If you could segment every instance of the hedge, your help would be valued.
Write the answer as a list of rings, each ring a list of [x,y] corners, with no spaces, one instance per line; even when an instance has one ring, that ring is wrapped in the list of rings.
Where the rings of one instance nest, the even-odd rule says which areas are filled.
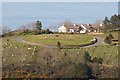
[[[62,46],[62,49],[73,49],[76,48],[74,49],[87,46],[95,44],[97,41],[96,37],[95,40],[96,41],[91,41],[90,43],[77,45],[66,45]]]

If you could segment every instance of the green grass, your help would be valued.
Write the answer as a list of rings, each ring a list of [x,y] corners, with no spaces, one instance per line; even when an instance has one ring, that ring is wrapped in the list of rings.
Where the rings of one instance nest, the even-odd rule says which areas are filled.
[[[63,68],[71,66],[73,66],[74,65],[69,63],[72,62],[74,62],[74,64],[78,64],[79,62],[83,62],[83,55],[86,50],[87,50],[92,57],[92,59],[95,57],[99,57],[103,58],[103,64],[111,65],[114,66],[118,65],[118,46],[102,45],[90,47],[77,49],[60,49],[62,50],[57,49],[47,48],[48,49],[39,46],[36,50],[37,50],[37,52],[34,52],[34,46],[30,45],[26,45],[16,42],[16,40],[15,39],[20,37],[27,41],[31,42],[40,43],[48,45],[56,45],[57,41],[58,41],[65,45],[71,45],[80,43],[85,43],[89,42],[92,38],[92,36],[81,34],[83,35],[74,34],[76,35],[62,34],[58,36],[60,37],[54,37],[57,35],[53,34],[54,35],[50,34],[52,35],[34,35],[16,36],[6,37],[1,40],[3,40],[2,43],[3,48],[4,48],[2,56],[3,58],[3,68],[6,67],[9,69],[11,68],[11,64],[15,64],[17,66],[23,66],[24,68],[24,65],[28,64],[37,66],[41,66],[39,73],[40,71],[41,73],[43,69],[43,74],[47,74],[46,73],[49,69],[50,67],[50,70],[57,71],[57,67],[61,67]],[[28,48],[31,48],[31,50],[28,50]],[[27,72],[32,74],[34,74],[31,72]],[[9,41],[6,40],[9,39]],[[8,43],[7,45],[5,44]],[[34,55],[33,52],[35,53]],[[49,65],[46,64],[48,63]],[[53,65],[54,62],[54,67]],[[11,44],[11,48],[10,46]],[[66,52],[66,56],[65,54]],[[48,58],[48,62],[47,60]],[[71,69],[73,69],[72,67]],[[44,70],[45,68],[45,72]],[[15,56],[12,56],[13,55]],[[10,67],[7,67],[8,66]]]
[[[2,42],[3,48],[4,46],[6,47],[5,48],[3,52],[3,57],[7,59],[7,57],[12,55],[13,54],[19,57],[18,58],[20,61],[21,59],[19,58],[25,58],[25,55],[28,55],[26,59],[27,59],[28,62],[32,61],[31,58],[33,50],[33,48],[35,46],[25,45],[24,45],[15,41],[16,38],[20,37],[27,41],[31,42],[40,43],[48,45],[56,45],[57,41],[58,41],[65,45],[71,45],[75,44],[75,45],[79,43],[79,44],[84,43],[85,43],[89,42],[92,38],[92,37],[85,34],[84,36],[83,34],[81,35],[76,34],[72,35],[66,34],[62,34],[57,37],[56,36],[55,34],[50,34],[48,35],[32,35],[18,36],[6,37],[1,40],[3,40]],[[60,53],[64,53],[64,52],[68,53],[69,58],[72,60],[76,59],[76,56],[79,51],[80,53],[85,51],[86,50],[91,54],[92,58],[96,57],[100,57],[104,59],[104,63],[107,64],[112,64],[110,65],[114,64],[112,63],[117,64],[116,58],[117,60],[117,54],[118,48],[117,46],[103,45],[99,45],[101,46],[87,47],[89,48],[73,49],[64,49],[60,51]],[[16,57],[12,58],[10,56],[10,60],[11,62],[9,63],[15,62],[19,62],[16,59]],[[37,48],[40,50],[38,53],[42,53],[43,48],[41,47]],[[53,50],[52,54],[53,53],[57,53],[57,50]],[[28,49],[29,47],[32,48],[32,49],[30,52]],[[19,56],[18,54],[20,53],[24,53],[23,54]],[[9,46],[5,46],[7,42]],[[7,40],[8,38],[9,40],[9,41],[8,43]],[[13,45],[12,46],[11,48],[9,45]],[[62,57],[59,58],[61,58],[64,56],[58,55]],[[116,36],[116,33],[112,33],[115,34]],[[102,35],[105,36],[105,34]],[[17,49],[15,48],[18,47]],[[110,60],[112,61],[109,61]]]
[[[56,38],[56,34],[47,34],[49,35],[45,34],[46,35],[30,35],[22,36],[23,39],[30,42],[34,42],[43,44],[48,45],[57,45],[58,40],[62,45],[77,45],[87,43],[89,43],[92,38],[93,40],[93,37],[91,36],[79,34],[72,34],[74,35],[66,34],[61,34],[57,37]]]
[[[2,39],[2,44],[3,52],[2,50],[3,55],[2,53],[3,59],[5,59],[5,61],[3,61],[3,67],[5,65],[9,65],[13,63],[15,64],[19,64],[17,63],[21,64],[21,61],[27,60],[26,61],[25,63],[33,62],[34,60],[33,61],[34,55],[31,54],[34,52],[34,46],[28,45],[26,45],[19,43],[15,40],[16,38],[16,36],[11,36],[13,37],[6,37]],[[42,49],[42,47],[38,47],[36,48]],[[28,50],[28,48],[31,48],[31,50]],[[9,41],[6,40],[10,39],[9,40]],[[26,55],[28,56],[25,56]]]
[[[112,34],[114,38],[114,39],[118,40],[118,32],[107,32],[103,34],[96,34],[96,36],[98,36],[104,39],[104,38],[110,34]]]
[[[87,48],[88,52],[92,55],[92,59],[94,57],[99,57],[103,58],[103,63],[105,64],[107,64],[114,65],[112,64],[116,65],[119,63],[117,62],[118,58],[117,56],[118,56],[117,52],[118,54],[118,46],[102,45],[104,46],[100,45],[102,46],[91,47]]]
[[[63,51],[67,53],[70,53],[70,56],[72,54],[73,61],[75,58],[76,60],[75,55],[79,52],[80,53],[78,61],[79,59],[80,61],[83,56],[81,56],[81,53],[86,51],[87,50],[91,56],[93,60],[94,57],[99,57],[103,59],[103,63],[105,64],[112,65],[118,65],[118,61],[117,63],[118,59],[118,53],[117,55],[118,51],[118,46],[103,45],[99,45],[101,46],[98,46],[94,47],[96,46],[92,47],[77,49],[64,49]]]

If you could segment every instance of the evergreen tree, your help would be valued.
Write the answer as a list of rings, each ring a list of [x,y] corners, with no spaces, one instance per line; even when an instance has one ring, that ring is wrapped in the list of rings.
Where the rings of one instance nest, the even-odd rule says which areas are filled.
[[[110,20],[112,24],[112,29],[118,28],[118,17],[115,13],[115,15],[111,16]]]
[[[91,62],[91,58],[90,54],[86,51],[85,50],[84,57],[85,62]]]
[[[103,21],[106,26],[110,21],[108,18],[109,17],[105,17],[104,21]]]
[[[41,30],[42,26],[42,23],[39,21],[37,21],[36,24],[36,29]]]
[[[111,43],[111,39],[113,39],[115,38],[111,35],[113,34],[109,34],[104,40],[104,42],[108,43],[109,45]]]
[[[106,18],[105,16],[105,20],[104,18],[103,22],[105,29],[104,28],[105,32],[110,28],[110,21],[107,16]]]
[[[109,34],[108,38],[109,36],[109,39],[114,39],[113,35],[111,34]]]

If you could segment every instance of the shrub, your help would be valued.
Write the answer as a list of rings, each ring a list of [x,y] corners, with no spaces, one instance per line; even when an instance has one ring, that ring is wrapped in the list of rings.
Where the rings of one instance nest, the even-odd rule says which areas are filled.
[[[5,33],[2,35],[3,37],[12,36],[15,34],[11,32],[7,32],[9,33]]]
[[[104,39],[104,42],[110,44],[111,42],[111,41],[108,36]]]
[[[111,35],[113,34],[109,34],[104,40],[104,42],[105,42],[109,44],[113,41],[111,40],[115,38]]]
[[[0,35],[0,38],[4,37],[4,35]]]
[[[32,34],[34,33],[30,30],[28,29],[26,29],[24,30],[17,35],[21,34],[25,35]]]
[[[86,62],[91,62],[91,58],[90,54],[86,51],[85,50],[84,56],[85,62],[88,61]]]
[[[72,75],[73,73],[72,78],[90,78],[92,75],[92,71],[90,67],[85,63],[86,64],[80,63],[75,65],[74,70],[72,73]]]
[[[34,35],[36,35],[41,34],[41,31],[39,30],[34,30],[32,31]]]
[[[102,64],[103,60],[102,58],[94,57],[92,61],[94,63],[98,63]]]
[[[53,32],[48,29],[46,29],[45,32],[45,34],[49,34]]]
[[[111,35],[113,34],[109,34],[108,38],[109,36],[109,39],[113,39],[115,38]]]
[[[45,30],[41,30],[40,33],[41,34],[49,34],[53,32],[48,29]]]

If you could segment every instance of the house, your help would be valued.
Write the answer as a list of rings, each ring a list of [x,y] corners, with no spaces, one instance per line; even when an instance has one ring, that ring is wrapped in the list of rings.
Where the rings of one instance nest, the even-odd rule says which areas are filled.
[[[66,26],[66,25],[63,24],[62,26],[58,28],[58,32],[60,32],[67,33],[68,31],[68,30]]]
[[[95,30],[90,24],[64,24],[58,28],[58,32],[69,33],[84,33],[91,32]]]
[[[81,33],[83,31],[84,33],[84,29],[83,28],[82,30],[80,25],[72,24],[74,25],[68,24],[64,24],[58,28],[58,32],[69,33],[79,33],[81,28]]]

